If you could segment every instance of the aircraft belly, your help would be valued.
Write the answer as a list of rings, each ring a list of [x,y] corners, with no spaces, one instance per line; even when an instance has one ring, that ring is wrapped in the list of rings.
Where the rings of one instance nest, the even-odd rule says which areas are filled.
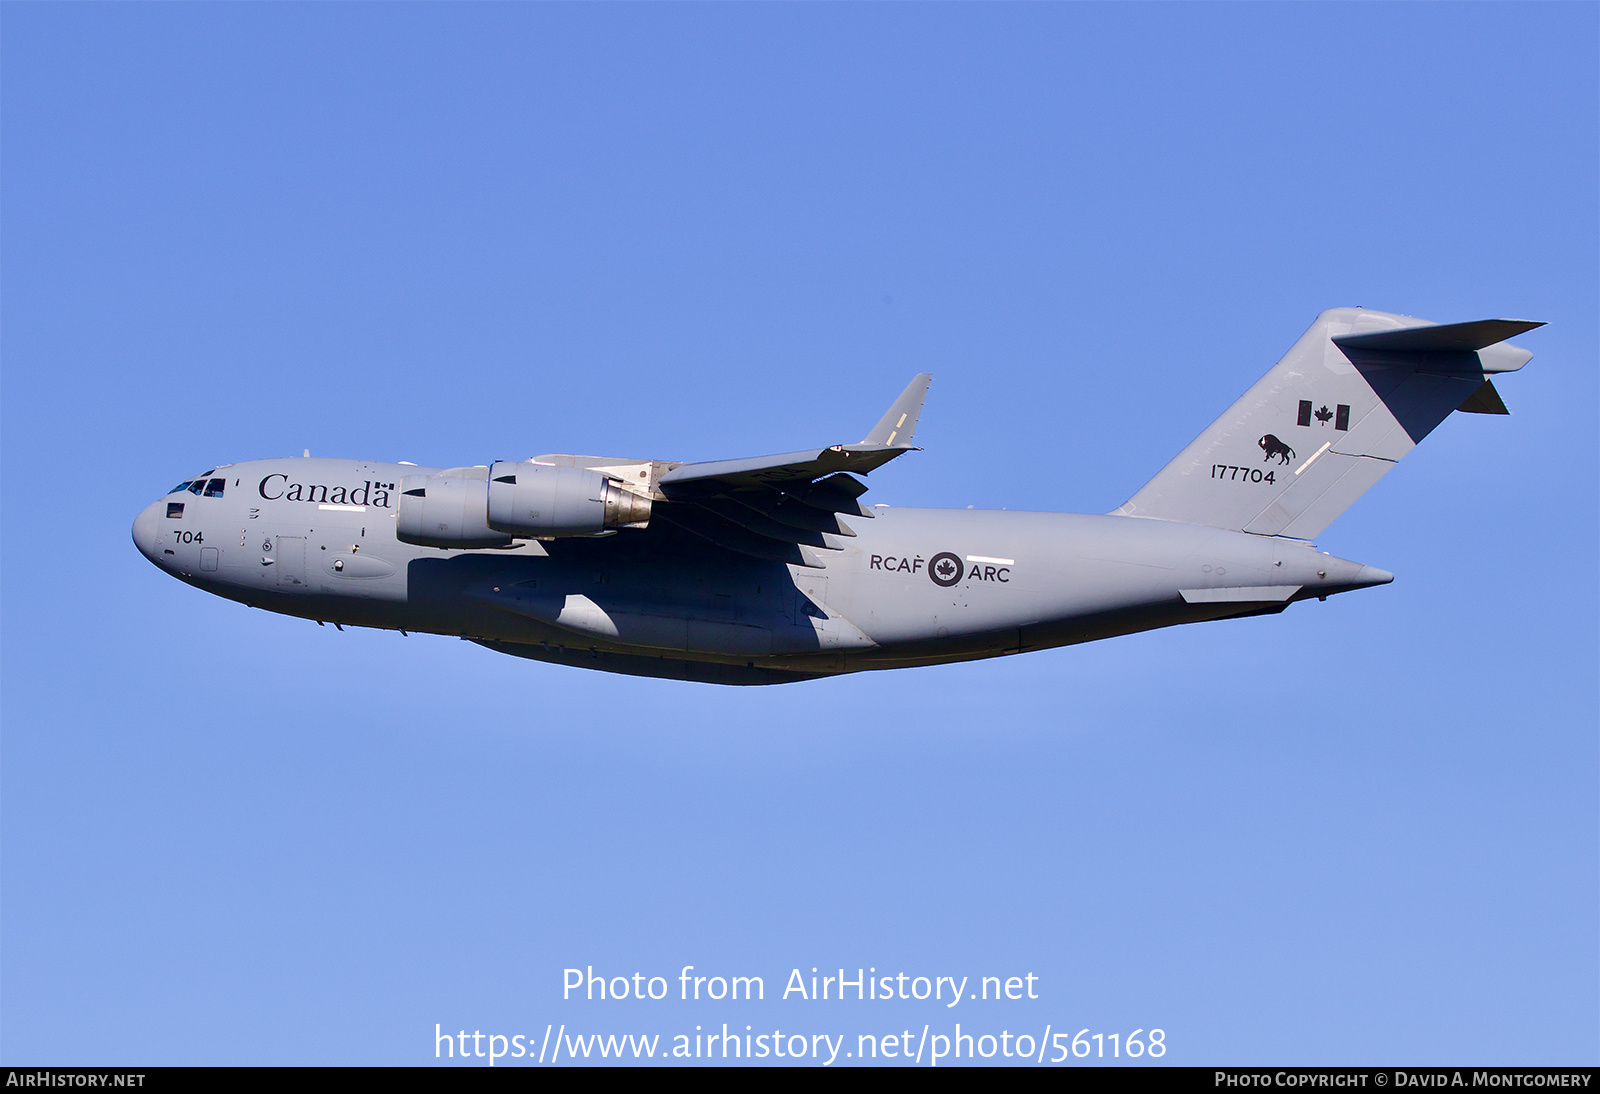
[[[558,630],[557,642],[571,643],[574,639],[623,649],[636,647],[731,657],[762,658],[776,654],[795,654],[832,650],[869,648],[875,643],[838,616],[781,614],[775,611],[734,610],[732,594],[711,593],[711,606],[646,598],[616,590],[593,589],[580,593],[568,593],[558,578],[511,580],[517,575],[499,575],[475,583],[462,592],[466,601],[494,608],[509,616],[522,617]],[[722,595],[731,602],[719,611],[714,601]]]

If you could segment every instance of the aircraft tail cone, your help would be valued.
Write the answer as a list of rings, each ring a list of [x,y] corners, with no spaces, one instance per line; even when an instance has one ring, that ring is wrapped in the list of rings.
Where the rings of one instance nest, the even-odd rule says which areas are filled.
[[[1390,572],[1368,565],[1363,565],[1350,585],[1354,587],[1368,587],[1392,583],[1395,575]]]

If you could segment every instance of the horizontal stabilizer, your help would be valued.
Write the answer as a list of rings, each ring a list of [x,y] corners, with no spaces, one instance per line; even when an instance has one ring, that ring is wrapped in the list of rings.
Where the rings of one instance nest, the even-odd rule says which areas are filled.
[[[1331,340],[1341,348],[1400,353],[1464,351],[1480,350],[1544,325],[1540,322],[1502,319],[1490,319],[1450,324],[1438,324],[1385,331],[1335,336]]]

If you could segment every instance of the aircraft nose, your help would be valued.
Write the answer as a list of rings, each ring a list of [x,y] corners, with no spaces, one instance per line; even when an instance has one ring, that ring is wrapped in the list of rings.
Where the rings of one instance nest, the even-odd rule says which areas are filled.
[[[135,544],[143,555],[155,564],[159,562],[160,554],[157,545],[157,538],[160,516],[164,502],[158,501],[145,508],[134,521],[132,529],[132,537]]]
[[[1385,584],[1392,583],[1395,575],[1387,571],[1368,565],[1362,565],[1353,583],[1356,587],[1368,587]]]

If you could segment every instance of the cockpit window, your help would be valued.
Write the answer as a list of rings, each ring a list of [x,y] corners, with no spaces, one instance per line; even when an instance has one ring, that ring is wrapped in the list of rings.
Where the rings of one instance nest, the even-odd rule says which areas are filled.
[[[206,486],[206,476],[215,474],[217,469],[212,469],[207,472],[201,472],[193,478],[188,478],[165,493],[172,494],[180,494],[187,490],[191,494],[205,493],[205,497],[222,497],[222,483],[226,483],[226,478],[213,478],[210,485],[217,489],[214,495]]]
[[[224,495],[225,479],[221,478],[211,478],[206,484],[204,492],[204,497],[221,497]]]

